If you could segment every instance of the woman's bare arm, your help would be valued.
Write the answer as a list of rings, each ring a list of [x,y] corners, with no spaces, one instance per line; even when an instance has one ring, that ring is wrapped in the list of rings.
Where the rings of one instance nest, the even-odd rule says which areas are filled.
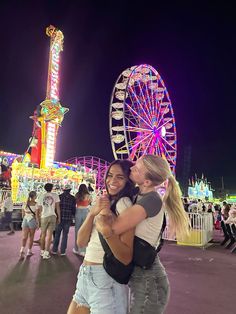
[[[133,253],[133,245],[134,233],[134,229],[127,231],[119,236],[119,235],[114,234],[107,239],[106,240],[114,256],[121,262],[126,265],[127,265],[132,261]]]
[[[91,234],[93,226],[94,218],[95,216],[90,212],[89,212],[85,220],[79,230],[77,236],[77,245],[82,248],[82,247],[86,247],[90,239]]]
[[[114,220],[112,225],[112,229],[115,234],[119,235],[129,230],[134,228],[142,221],[147,217],[145,209],[140,205],[135,204],[131,207],[130,207],[125,210],[118,216],[116,220]]]
[[[112,227],[113,232],[118,235],[119,235],[127,231],[136,227],[139,223],[145,219],[146,219],[147,215],[145,210],[141,205],[135,204],[130,207],[126,208],[113,222]],[[102,210],[100,214],[105,214],[104,215],[100,215],[98,216],[102,218],[100,219],[104,219],[104,223],[108,223],[108,220],[105,218],[110,215],[111,215],[111,211],[107,209],[107,206],[104,212]],[[102,206],[104,201],[105,201],[105,198],[102,200],[100,205]]]
[[[89,212],[84,222],[80,228],[77,235],[77,245],[80,247],[86,247],[90,239],[91,234],[93,226],[94,219],[96,215],[98,215],[101,210],[102,210],[103,206],[110,206],[110,204],[109,200],[108,200],[101,205],[99,204],[101,203],[99,198],[98,198],[95,205],[91,207]]]

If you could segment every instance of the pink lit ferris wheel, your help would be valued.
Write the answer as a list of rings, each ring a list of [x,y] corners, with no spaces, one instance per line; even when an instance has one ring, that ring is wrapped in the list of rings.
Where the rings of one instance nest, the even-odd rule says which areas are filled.
[[[169,163],[173,174],[175,170],[177,151],[177,145],[176,128],[174,114],[170,98],[166,87],[159,73],[150,65],[143,64],[138,66],[134,66],[123,71],[117,80],[113,89],[110,105],[110,134],[113,153],[115,158],[136,160],[144,154],[152,154],[164,157]]]

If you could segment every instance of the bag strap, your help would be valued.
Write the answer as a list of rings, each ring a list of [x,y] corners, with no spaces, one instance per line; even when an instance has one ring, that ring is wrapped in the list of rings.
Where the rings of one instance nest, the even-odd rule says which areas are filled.
[[[164,239],[162,237],[164,231],[166,227],[166,216],[164,212],[162,227],[161,226],[161,230],[157,241],[157,244],[159,241],[159,245],[157,246],[155,246],[155,248],[157,251],[158,253],[163,245],[164,241]]]
[[[35,216],[35,214],[32,210],[30,206],[27,204],[27,206],[30,210],[33,215]]]
[[[103,237],[103,236],[99,231],[98,233],[100,242],[105,253],[105,254],[109,255],[113,255],[113,254],[109,246],[106,241]]]

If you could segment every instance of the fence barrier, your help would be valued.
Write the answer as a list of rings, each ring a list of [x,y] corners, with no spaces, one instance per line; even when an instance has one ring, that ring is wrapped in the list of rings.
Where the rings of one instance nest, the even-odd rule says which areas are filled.
[[[163,238],[167,240],[176,241],[178,245],[195,246],[200,247],[204,247],[208,242],[212,240],[213,236],[213,230],[214,224],[213,217],[212,213],[188,213],[189,219],[191,226],[191,228],[189,236],[185,236],[184,238],[179,238],[177,234],[177,238],[172,235],[168,227],[168,217],[167,220],[167,226],[163,234]]]

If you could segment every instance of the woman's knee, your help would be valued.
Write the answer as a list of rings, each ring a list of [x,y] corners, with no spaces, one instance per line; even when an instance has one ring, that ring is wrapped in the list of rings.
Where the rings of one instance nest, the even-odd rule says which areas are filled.
[[[34,238],[34,234],[30,234],[29,237],[30,241],[33,241]]]
[[[28,238],[27,236],[23,235],[22,240],[24,242],[26,242]]]
[[[40,238],[42,241],[45,240],[46,236],[46,233],[42,232],[40,236]]]

